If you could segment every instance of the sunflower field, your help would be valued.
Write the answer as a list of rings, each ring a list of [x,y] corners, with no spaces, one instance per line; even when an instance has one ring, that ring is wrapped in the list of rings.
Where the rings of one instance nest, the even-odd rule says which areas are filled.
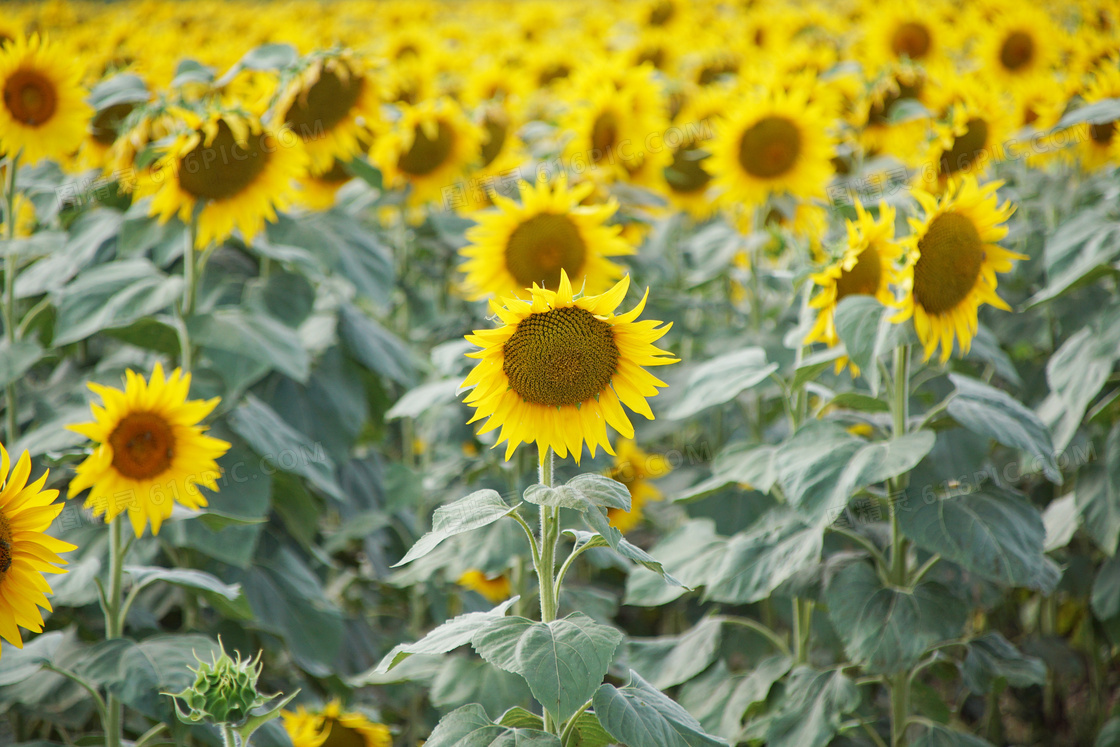
[[[0,12],[0,747],[736,747],[885,747],[1120,746],[1120,7],[1115,0],[566,0],[3,0]]]

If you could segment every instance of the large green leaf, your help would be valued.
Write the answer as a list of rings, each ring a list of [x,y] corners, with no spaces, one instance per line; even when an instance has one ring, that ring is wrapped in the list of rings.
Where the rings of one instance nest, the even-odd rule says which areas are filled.
[[[629,511],[631,507],[631,498],[629,490],[624,484],[600,474],[581,474],[561,486],[549,487],[536,483],[525,490],[524,497],[527,502],[543,506],[570,508],[581,511],[588,511],[594,506],[601,506]]]
[[[415,654],[442,654],[469,643],[474,635],[496,619],[504,616],[510,607],[518,600],[517,596],[503,602],[487,612],[473,612],[460,615],[433,629],[421,639],[413,643],[402,643],[394,647],[373,670],[376,674],[386,673],[408,657]]]
[[[421,537],[394,567],[401,566],[426,555],[433,550],[442,542],[450,537],[487,526],[510,514],[516,510],[517,506],[510,507],[494,489],[483,489],[475,492],[450,504],[437,508],[432,518],[432,530]]]
[[[1022,654],[1018,649],[997,632],[990,632],[968,642],[968,653],[961,667],[963,682],[971,691],[981,694],[990,693],[995,679],[1004,678],[1010,686],[1019,687],[1044,684],[1046,679],[1046,668],[1042,660]]]
[[[634,569],[627,578],[625,604],[641,606],[660,606],[681,596],[686,590],[706,585],[713,567],[722,559],[722,552],[727,543],[727,538],[717,535],[713,520],[704,518],[690,520],[676,529],[655,544],[650,550],[650,554],[658,558],[668,572],[679,581],[679,585],[666,584],[661,575],[643,568]]]
[[[992,747],[991,743],[977,736],[934,723],[927,723],[922,726],[922,731],[912,743],[913,747]]]
[[[904,534],[925,550],[935,553],[988,580],[1011,587],[1027,587],[1048,593],[1056,586],[1060,575],[1058,568],[1044,553],[1045,529],[1039,512],[1019,495],[989,483],[966,495],[943,497],[932,496],[932,500],[911,498],[898,513],[900,525]]]
[[[1102,317],[1099,323],[1084,327],[1068,338],[1046,363],[1046,377],[1052,394],[1040,408],[1040,416],[1052,429],[1055,448],[1061,451],[1067,447],[1080,425],[1087,408],[1103,387],[1120,355],[1120,311]]]
[[[1106,440],[1102,463],[1090,464],[1079,474],[1077,487],[1074,495],[1085,529],[1100,548],[1110,555],[1115,555],[1120,539],[1120,424],[1116,424],[1111,430]]]
[[[804,426],[780,448],[775,458],[780,483],[790,502],[809,523],[819,526],[831,524],[839,515],[857,490],[906,472],[919,463],[933,447],[936,435],[929,431],[917,431],[889,441],[869,442],[850,433],[836,422],[812,420]]]
[[[868,673],[893,673],[912,668],[929,647],[959,636],[967,618],[967,607],[943,586],[935,582],[922,583],[910,590],[886,586],[873,568],[866,563],[856,562],[847,566],[832,578],[825,595],[830,620],[844,644],[850,660],[861,665]]]
[[[839,670],[817,671],[805,666],[794,669],[786,683],[784,700],[769,726],[767,733],[767,747],[824,747],[830,742],[840,726],[842,716],[855,710],[859,705],[860,699],[856,684]]]
[[[373,319],[354,307],[347,305],[340,310],[339,325],[339,334],[354,357],[368,368],[391,380],[404,385],[414,384],[414,363],[407,347],[394,335]]]
[[[291,328],[279,321],[261,313],[239,308],[224,308],[193,316],[186,322],[192,342],[204,349],[215,349],[242,356],[275,369],[300,382],[306,382],[310,373],[310,357]]]
[[[533,702],[533,697],[526,682],[521,676],[500,669],[473,655],[443,657],[439,658],[440,668],[431,681],[429,695],[433,705],[442,710],[450,710],[472,703],[481,705],[492,716],[502,713],[516,705],[530,706]],[[541,728],[541,720],[538,715],[536,725],[518,724],[502,724],[519,728]],[[394,670],[394,672],[406,669],[413,660]]]
[[[822,528],[805,525],[797,516],[786,510],[775,510],[760,519],[755,526],[730,538],[719,562],[713,564],[705,594],[706,599],[735,604],[756,602],[768,597],[776,588],[799,571],[819,563],[823,540]]]
[[[706,496],[732,483],[743,485],[764,493],[769,492],[778,477],[774,464],[777,447],[769,445],[759,445],[744,441],[736,441],[729,444],[723,448],[712,463],[712,476],[686,490],[673,499],[678,502],[689,502]]]
[[[472,645],[483,658],[495,666],[520,675],[526,680],[535,698],[559,720],[566,720],[585,702],[590,698],[603,679],[623,636],[613,628],[596,622],[585,614],[578,612],[547,624],[518,617],[501,617],[474,634]]]
[[[625,539],[619,530],[612,526],[606,513],[598,506],[593,506],[582,514],[588,525],[597,533],[598,537],[585,538],[585,540],[599,543],[603,543],[625,558],[634,562],[658,574],[667,583],[679,586],[683,584],[668,573],[660,562],[645,551]]]
[[[656,687],[665,689],[688,681],[708,667],[717,655],[721,639],[722,619],[709,616],[683,634],[650,638],[632,638],[627,641],[623,656],[624,664],[642,675]]]
[[[707,408],[730,401],[742,392],[760,383],[779,368],[776,363],[767,363],[766,354],[761,348],[753,347],[721,355],[707,361],[691,366],[686,384],[681,389],[683,394],[670,409],[666,417],[677,420],[689,417]]]
[[[76,342],[104,329],[125,326],[140,318],[153,315],[168,308],[182,296],[182,277],[166,275],[147,259],[130,259],[107,263],[88,270],[56,294],[57,316],[53,343],[58,346]]]
[[[1066,546],[1075,534],[1080,523],[1076,495],[1070,492],[1061,498],[1052,501],[1043,512],[1043,519],[1046,535],[1044,550],[1050,552]]]
[[[1092,586],[1091,604],[1094,612],[1101,620],[1111,619],[1120,615],[1120,555],[1114,555],[1105,562],[1098,570]]]
[[[4,386],[21,378],[42,356],[44,352],[38,342],[32,339],[24,339],[10,343],[5,339],[0,344],[0,386]]]
[[[426,747],[560,747],[560,740],[555,736],[539,730],[514,728],[500,725],[490,720],[481,704],[468,704],[444,716],[430,736],[424,743]]]
[[[1061,475],[1056,463],[1054,447],[1048,429],[1033,412],[1005,393],[974,379],[958,374],[950,374],[949,378],[956,388],[956,393],[948,405],[948,412],[956,421],[973,432],[993,439],[1004,445],[1024,451],[1031,455],[1050,481],[1061,484]]]
[[[387,420],[405,417],[415,418],[435,407],[454,402],[462,378],[446,378],[420,385],[408,391],[398,399],[385,415]]]
[[[51,662],[65,634],[60,631],[50,631],[35,636],[20,649],[6,642],[0,643],[0,687],[17,684],[39,673],[43,664]]]
[[[834,317],[837,335],[844,344],[849,358],[859,368],[873,395],[877,395],[880,384],[880,375],[877,359],[889,349],[891,325],[890,318],[894,312],[886,307],[872,296],[854,294],[842,299],[837,306]]]
[[[1110,201],[1104,201],[1096,207],[1081,211],[1055,229],[1047,238],[1043,254],[1047,283],[1045,287],[1028,300],[1028,307],[1032,307],[1060,296],[1093,276],[1113,261],[1120,249],[1120,244],[1115,238],[1120,229],[1120,223],[1108,214],[1113,207]]]
[[[215,606],[222,610],[243,618],[251,616],[251,612],[238,584],[226,584],[211,574],[199,570],[182,568],[165,568],[157,566],[125,566],[125,570],[135,587],[142,588],[159,581],[195,591],[207,599]]]
[[[61,249],[56,249],[43,258],[21,271],[15,281],[16,298],[25,298],[51,292],[61,291],[66,284],[86,268],[104,244],[114,238],[120,229],[123,216],[120,212],[110,209],[93,209],[80,214],[69,228],[65,243]]]
[[[622,744],[648,747],[726,747],[728,742],[706,733],[698,721],[682,707],[632,671],[630,683],[621,689],[609,684],[602,684],[595,692],[593,700],[594,711],[604,729]]]

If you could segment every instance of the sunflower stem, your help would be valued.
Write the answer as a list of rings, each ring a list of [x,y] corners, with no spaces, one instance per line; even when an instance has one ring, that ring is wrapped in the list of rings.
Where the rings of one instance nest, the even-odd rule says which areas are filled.
[[[536,569],[538,575],[541,619],[546,624],[556,619],[558,594],[555,572],[555,555],[558,536],[558,509],[547,506],[540,506],[540,554],[539,563]],[[540,453],[539,466],[539,481],[543,486],[553,487],[554,457],[551,447],[544,447],[544,451]],[[559,725],[545,707],[543,713],[544,730],[549,733],[559,734]]]
[[[908,543],[901,531],[898,513],[898,500],[908,484],[908,475],[904,474],[890,481],[889,505],[891,524],[891,550],[889,576],[892,583],[901,588],[909,586],[909,570],[907,566]],[[910,346],[904,345],[895,350],[891,410],[893,425],[893,436],[898,439],[907,432],[909,421],[909,406],[910,378],[909,370]],[[902,747],[906,746],[906,732],[909,710],[911,671],[905,670],[889,677],[891,717],[891,747]]]
[[[11,157],[8,163],[7,183],[5,189],[7,236],[5,256],[3,314],[6,341],[10,352],[17,340],[17,325],[15,303],[15,279],[17,271],[17,260],[14,243],[17,219],[15,213],[16,191],[16,176],[19,158],[18,154]],[[6,439],[10,448],[18,438],[18,405],[16,383],[14,379],[5,386],[6,408]]]
[[[109,536],[109,590],[106,608],[106,639],[110,640],[121,637],[123,628],[122,609],[122,588],[124,555],[121,532],[122,521],[118,518],[108,522]],[[107,718],[104,726],[106,734],[107,747],[121,747],[122,725],[122,705],[115,695],[110,693],[107,700]]]
[[[197,231],[197,218],[192,216],[187,227],[187,241],[184,251],[184,293],[178,318],[180,349],[180,366],[184,373],[190,373],[192,362],[192,347],[186,320],[193,314],[196,301],[198,280],[199,274],[195,246]]]

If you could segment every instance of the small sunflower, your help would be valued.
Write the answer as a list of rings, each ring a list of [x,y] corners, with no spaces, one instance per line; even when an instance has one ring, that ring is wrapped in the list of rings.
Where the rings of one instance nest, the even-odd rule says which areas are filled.
[[[534,187],[525,182],[519,182],[521,204],[500,195],[492,195],[497,209],[474,214],[478,224],[467,231],[466,237],[470,244],[459,251],[467,260],[462,267],[467,291],[472,299],[508,294],[535,284],[553,290],[559,287],[562,272],[589,293],[598,293],[608,288],[622,276],[622,269],[609,258],[635,253],[634,247],[620,236],[621,227],[606,224],[619,208],[614,200],[595,205],[581,205],[595,187],[589,182],[569,188],[566,177],[561,175],[553,186],[543,182]]]
[[[977,53],[986,71],[1003,84],[1015,85],[1038,73],[1049,73],[1065,43],[1061,26],[1044,10],[1027,4],[1015,5],[1008,4],[995,18],[993,23],[983,32]]]
[[[885,305],[893,305],[895,299],[890,287],[898,281],[895,264],[901,257],[903,246],[895,241],[895,209],[880,201],[878,221],[856,200],[857,221],[847,221],[847,243],[842,255],[821,271],[812,275],[810,279],[820,290],[809,303],[810,307],[817,310],[816,321],[804,341],[805,346],[818,341],[832,347],[839,342],[835,327],[835,312],[837,305],[843,298],[853,295],[871,295]],[[837,361],[837,373],[849,362],[845,357]],[[858,376],[858,370],[853,366],[853,373]]]
[[[295,712],[281,711],[283,725],[294,747],[392,747],[392,734],[386,725],[373,722],[360,712],[342,710],[340,702],[336,699],[331,701],[318,712],[310,712],[301,705]]]
[[[275,115],[273,125],[275,129],[288,128],[301,139],[311,162],[311,168],[320,173],[330,168],[334,159],[348,160],[362,151],[368,132],[380,119],[380,94],[368,66],[351,54],[343,53],[336,56],[316,59],[285,87],[274,108]]]
[[[1073,127],[1067,140],[1078,144],[1077,149],[1083,168],[1092,172],[1120,161],[1120,119],[1095,124],[1081,123]],[[1091,78],[1083,94],[1086,104],[1091,104],[1108,98],[1120,98],[1120,57],[1113,56],[1109,64],[1101,66]]]
[[[990,94],[990,82],[975,76],[961,76],[944,81],[935,98],[941,102],[938,108],[944,115],[943,120],[934,124],[935,137],[931,141],[921,176],[927,190],[934,191],[944,187],[949,179],[968,174],[979,176],[988,171],[993,164],[1004,159],[1006,155],[1005,146],[1013,129],[1012,118],[1004,101]]]
[[[876,7],[875,11],[863,25],[865,34],[857,53],[868,69],[876,69],[885,64],[907,61],[925,65],[942,60],[950,49],[957,46],[950,37],[951,29],[942,17],[937,2],[932,7],[917,0],[906,0]]]
[[[648,453],[642,449],[631,439],[620,440],[612,467],[607,471],[607,476],[623,484],[628,488],[631,499],[631,509],[627,512],[617,508],[608,509],[608,518],[612,526],[625,534],[639,524],[644,514],[643,509],[648,502],[663,500],[664,494],[649,481],[667,475],[672,469],[667,459],[662,455]]]
[[[289,131],[275,131],[264,127],[258,120],[231,113],[211,113],[203,118],[189,111],[181,111],[188,129],[177,137],[165,155],[160,158],[145,181],[147,191],[155,192],[149,212],[164,222],[176,215],[185,223],[189,222],[197,204],[203,204],[198,220],[196,248],[223,241],[237,228],[246,242],[250,242],[263,229],[265,221],[275,221],[277,210],[287,209],[295,194],[294,181],[304,173],[306,161],[297,137]]]
[[[26,238],[33,234],[36,223],[36,215],[33,203],[21,194],[17,194],[14,203],[14,211],[16,219],[14,236],[18,238]],[[6,239],[8,235],[7,216],[3,216],[4,220],[0,222],[0,239]]]
[[[478,569],[469,569],[457,579],[457,584],[469,590],[477,592],[489,601],[496,604],[510,597],[511,591],[510,579],[505,575],[489,576]]]
[[[771,195],[785,193],[801,198],[821,197],[833,172],[834,141],[828,133],[832,123],[819,104],[810,102],[811,92],[802,86],[789,91],[772,89],[752,94],[720,127],[711,145],[710,169],[714,176],[714,185],[722,191],[721,199],[726,203],[748,207],[760,205]]]
[[[699,89],[683,105],[673,126],[667,129],[663,138],[665,147],[671,151],[672,161],[662,169],[664,182],[663,190],[675,206],[687,212],[696,220],[705,220],[716,211],[716,202],[710,192],[712,178],[709,167],[711,154],[707,149],[729,101],[728,93],[714,89]]]
[[[20,37],[0,47],[0,151],[20,155],[25,163],[33,164],[45,158],[62,159],[72,154],[81,145],[92,110],[84,100],[86,93],[80,84],[80,71],[60,48],[33,34],[30,38]]]
[[[327,169],[321,172],[311,168],[307,174],[298,180],[299,195],[297,201],[308,209],[318,211],[324,211],[329,209],[334,205],[339,189],[355,177],[348,171],[344,162],[337,160],[333,160]]]
[[[467,355],[480,360],[462,385],[473,389],[464,400],[477,410],[470,423],[489,418],[480,434],[502,427],[495,446],[507,440],[505,459],[510,459],[519,443],[536,441],[542,460],[549,446],[563,458],[570,452],[578,465],[585,441],[593,457],[598,445],[614,455],[605,426],[609,425],[628,439],[635,433],[622,404],[652,420],[653,414],[646,400],[666,385],[642,367],[677,363],[670,353],[653,346],[672,327],[653,320],[636,321],[645,305],[645,297],[633,310],[616,316],[614,312],[629,288],[629,275],[602,295],[575,297],[567,274],[562,269],[557,292],[534,286],[527,301],[513,297],[489,303],[502,325],[498,329],[478,330],[466,339],[483,349]]]
[[[57,539],[45,533],[64,507],[64,503],[53,503],[58,494],[58,490],[43,490],[48,476],[47,471],[35,482],[28,484],[32,463],[27,452],[23,452],[13,469],[7,450],[0,444],[0,596],[0,637],[20,649],[23,645],[19,626],[37,633],[42,631],[43,620],[39,608],[52,611],[46,595],[52,591],[42,574],[47,573],[66,573],[58,566],[67,564],[56,553],[74,550],[75,546]]]
[[[221,473],[216,460],[227,452],[231,444],[204,434],[207,427],[198,424],[221,400],[187,400],[191,377],[177,369],[167,378],[158,362],[149,381],[129,369],[124,391],[90,382],[89,388],[101,397],[103,405],[91,405],[94,422],[71,425],[67,429],[88,437],[97,444],[90,456],[77,466],[68,494],[72,498],[89,488],[85,506],[110,521],[127,508],[136,537],[140,537],[150,520],[153,535],[158,534],[162,522],[170,516],[175,502],[195,510],[208,504],[198,485],[218,491],[216,479]]]
[[[916,104],[926,105],[925,96],[927,75],[912,65],[895,64],[886,68],[876,80],[872,81],[866,92],[854,102],[850,122],[857,128],[860,146],[867,155],[888,154],[911,166],[917,166],[923,154],[922,146],[927,138],[930,122],[928,117],[917,117],[895,122],[891,120],[895,107]]]
[[[940,344],[942,363],[950,357],[955,339],[963,352],[967,352],[977,328],[979,307],[985,303],[1007,311],[1011,308],[998,296],[996,273],[1010,272],[1014,259],[1027,259],[1022,255],[1005,249],[994,243],[1006,237],[1008,229],[1003,224],[1015,210],[1008,202],[998,206],[996,191],[1003,182],[991,182],[981,186],[972,175],[951,182],[940,199],[922,190],[915,190],[915,196],[925,211],[924,219],[909,218],[912,233],[904,242],[907,254],[900,281],[903,298],[895,304],[902,310],[891,319],[898,323],[912,317],[927,361]]]

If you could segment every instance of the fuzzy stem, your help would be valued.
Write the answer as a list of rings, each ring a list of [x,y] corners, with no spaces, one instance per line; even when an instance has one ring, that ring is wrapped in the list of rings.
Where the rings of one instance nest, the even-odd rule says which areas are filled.
[[[901,588],[909,587],[909,574],[907,566],[908,544],[900,528],[897,504],[901,493],[908,486],[908,474],[892,479],[890,486],[891,550],[889,576],[892,583]],[[899,438],[907,433],[909,419],[909,399],[910,389],[909,370],[910,348],[904,345],[895,350],[891,413],[893,424],[893,438]],[[908,721],[910,693],[910,671],[902,671],[889,678],[891,717],[891,747],[902,747],[906,746],[906,729]]]
[[[548,623],[556,619],[557,610],[558,590],[555,585],[555,553],[559,533],[558,520],[558,509],[546,506],[540,506],[540,559],[536,570],[538,575],[541,618],[541,622]],[[539,461],[539,481],[543,486],[553,487],[553,452],[551,447],[546,447]],[[554,734],[559,734],[560,724],[556,723],[548,710],[543,708],[543,723],[545,731]]]
[[[6,205],[7,243],[5,255],[3,314],[6,341],[10,350],[17,340],[17,325],[15,305],[15,279],[17,271],[17,260],[14,243],[17,219],[15,212],[16,192],[16,176],[19,158],[18,154],[9,159],[7,167],[8,171],[5,191]],[[12,381],[5,386],[6,408],[6,439],[10,448],[18,438],[18,406],[16,382]]]
[[[106,641],[121,637],[123,630],[122,580],[123,574],[124,549],[122,543],[121,529],[123,521],[119,517],[109,522],[109,589],[105,613],[106,619]],[[121,747],[123,713],[122,705],[115,695],[110,693],[107,700],[107,717],[105,725],[107,747]]]

